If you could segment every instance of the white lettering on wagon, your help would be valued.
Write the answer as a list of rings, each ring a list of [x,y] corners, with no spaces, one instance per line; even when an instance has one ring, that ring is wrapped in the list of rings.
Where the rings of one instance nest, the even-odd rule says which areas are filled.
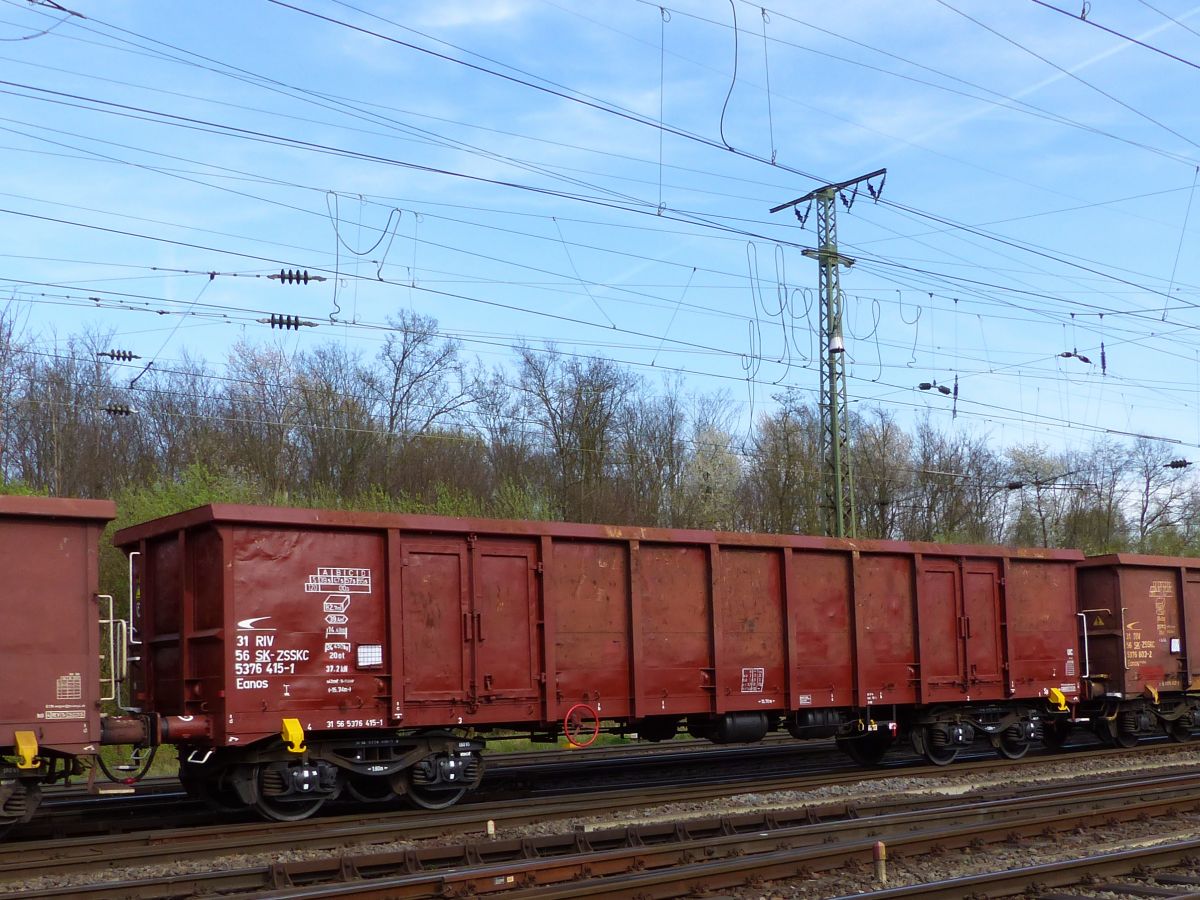
[[[318,567],[317,573],[309,575],[304,588],[306,593],[371,593],[371,572],[369,568],[351,567]]]
[[[270,628],[258,626],[257,623],[272,618],[269,616],[262,616],[258,617],[252,617],[240,620],[236,623],[239,630],[261,631],[275,631],[275,628]]]
[[[765,677],[765,668],[761,667],[754,667],[752,668],[742,668],[741,673],[741,693],[762,693],[764,689]]]
[[[322,566],[305,576],[301,586],[305,595],[322,595],[311,599],[321,604],[314,608],[305,603],[312,616],[296,630],[278,630],[268,624],[272,616],[251,616],[237,621],[238,632],[234,638],[233,687],[239,691],[273,690],[288,699],[296,695],[296,678],[321,677],[327,694],[348,694],[353,692],[355,683],[349,663],[354,650],[353,595],[370,594],[374,578],[369,567],[345,566]],[[278,646],[298,641],[314,642],[323,639],[322,643],[312,646]]]
[[[349,659],[352,655],[354,643],[351,639],[353,625],[352,594],[369,594],[372,589],[372,573],[369,567],[318,567],[317,572],[308,576],[304,589],[306,593],[325,593],[320,612],[323,617],[324,631],[324,675],[350,676]],[[325,679],[325,692],[332,695],[353,693],[355,680],[351,677]]]

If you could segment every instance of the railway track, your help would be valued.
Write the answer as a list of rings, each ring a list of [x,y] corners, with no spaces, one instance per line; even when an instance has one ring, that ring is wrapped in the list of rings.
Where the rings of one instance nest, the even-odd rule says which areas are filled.
[[[597,783],[609,789],[651,787],[661,784],[713,784],[723,779],[735,783],[760,770],[766,776],[803,774],[814,770],[860,772],[830,740],[798,743],[790,738],[770,738],[753,746],[718,746],[704,740],[662,744],[632,744],[584,749],[509,752],[490,755],[483,785],[464,802],[470,803],[510,797],[554,795],[591,790]],[[8,843],[133,832],[154,827],[196,826],[253,819],[253,813],[218,813],[187,795],[175,778],[154,778],[139,783],[136,794],[124,796],[94,796],[78,785],[49,788],[35,821],[16,827],[5,837]],[[880,766],[889,770],[925,764],[915,753],[894,749]],[[1082,733],[1065,752],[1094,749],[1099,743]],[[991,749],[977,748],[960,756],[962,761],[995,759]],[[327,807],[326,816],[355,807],[344,801]],[[1150,739],[1139,746],[1152,746]]]
[[[932,900],[959,900],[964,897],[998,897],[1022,895],[1034,900],[1079,900],[1099,894],[1110,900],[1154,897],[1193,900],[1200,896],[1200,874],[1195,863],[1200,855],[1200,838],[1114,852],[1093,854],[1070,860],[1023,867],[1005,871],[915,884],[863,894],[846,895],[832,900],[898,900],[902,898],[928,898]],[[1061,890],[1072,888],[1087,892],[1083,894]]]
[[[896,777],[896,770],[748,781],[743,784],[600,793],[569,798],[535,798],[522,803],[480,804],[439,813],[387,813],[286,824],[268,823],[117,836],[108,839],[26,843],[0,853],[0,880],[46,879],[47,890],[23,892],[28,897],[61,896],[66,884],[77,897],[177,897],[198,893],[271,891],[273,896],[407,896],[473,895],[485,890],[548,891],[556,897],[631,893],[673,897],[690,885],[723,886],[826,868],[869,855],[880,832],[902,834],[888,841],[896,852],[912,853],[933,847],[971,846],[1097,817],[1106,821],[1161,814],[1165,810],[1194,809],[1200,801],[1200,777],[1190,771],[1137,779],[1121,776],[1090,780],[1086,786],[1008,788],[986,792],[966,802],[944,797],[858,805],[826,803],[797,811],[760,812],[680,823],[674,820],[598,831],[497,840],[481,839],[446,846],[445,834],[481,833],[490,818],[502,836],[525,824],[625,809],[643,809],[658,803],[689,803],[745,792],[795,790]],[[179,860],[209,860],[235,852],[279,853],[302,849],[323,851],[325,858],[235,867],[219,872],[190,872]],[[86,886],[63,876],[86,871],[93,882],[121,866],[162,866],[162,875]],[[979,775],[1039,765],[1039,760],[1011,762],[991,759],[955,766],[952,775]],[[947,769],[905,769],[904,776],[945,777]],[[553,894],[569,878],[573,892],[594,881],[587,893]],[[413,842],[440,837],[437,846],[413,846]]]
[[[830,741],[801,744],[787,738],[744,747],[718,747],[704,740],[673,745],[627,745],[585,750],[551,750],[491,755],[483,786],[466,799],[467,804],[505,798],[570,794],[592,790],[599,784],[608,789],[655,787],[662,784],[710,784],[747,779],[757,772],[791,775],[817,770],[859,771]],[[124,796],[94,796],[75,786],[50,792],[35,820],[10,832],[9,841],[27,841],[126,833],[158,826],[197,826],[254,819],[253,813],[216,813],[206,805],[187,796],[177,780],[163,778],[140,783],[137,795]],[[323,819],[333,812],[361,808],[361,804],[343,802],[329,805]],[[897,765],[912,764],[917,757],[897,757]]]

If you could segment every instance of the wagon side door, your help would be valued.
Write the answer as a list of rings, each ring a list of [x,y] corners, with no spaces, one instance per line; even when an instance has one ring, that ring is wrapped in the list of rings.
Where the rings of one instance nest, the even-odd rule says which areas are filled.
[[[920,656],[921,700],[926,703],[961,699],[965,686],[965,657],[961,570],[956,559],[920,557],[918,563],[918,625]]]
[[[435,538],[401,539],[401,559],[400,572],[404,671],[402,695],[406,702],[441,702],[466,700],[470,664],[470,609],[467,544],[465,540]]]
[[[536,673],[539,669],[536,656],[537,599],[537,562],[535,545],[527,542],[482,539],[472,542],[472,599],[469,629],[473,654],[471,693],[477,699],[524,699],[537,697]]]
[[[962,568],[964,629],[966,642],[967,691],[975,699],[997,699],[1004,696],[1004,680],[1002,668],[1001,583],[1001,563],[996,559],[965,559]]]
[[[1181,570],[1182,585],[1181,598],[1181,616],[1184,634],[1183,648],[1185,657],[1182,667],[1185,690],[1191,690],[1193,685],[1200,681],[1200,569],[1188,566]]]

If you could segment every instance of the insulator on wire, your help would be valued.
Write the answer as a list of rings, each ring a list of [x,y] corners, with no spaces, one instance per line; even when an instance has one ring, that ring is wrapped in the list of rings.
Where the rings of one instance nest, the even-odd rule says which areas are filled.
[[[255,320],[262,324],[267,324],[273,329],[277,328],[285,330],[299,330],[300,327],[316,327],[316,323],[308,320],[304,320],[297,315],[277,314],[272,314],[267,318]]]
[[[1184,459],[1175,459],[1164,465],[1163,468],[1178,469],[1182,469],[1190,466],[1191,462]]]
[[[1106,369],[1107,367],[1105,346],[1102,341],[1100,346],[1101,352],[1101,357],[1100,355],[1101,363],[1102,375],[1106,375]]]
[[[285,269],[276,274],[268,275],[268,279],[277,280],[282,284],[307,284],[311,281],[324,282],[326,277],[315,275],[310,275],[307,270],[297,270]]]
[[[136,414],[136,410],[126,404],[109,404],[102,408],[102,411],[115,418],[120,417],[127,417]]]
[[[116,361],[133,361],[141,358],[140,356],[131,352],[132,351],[111,349],[108,351],[97,352],[97,356],[110,358]]]

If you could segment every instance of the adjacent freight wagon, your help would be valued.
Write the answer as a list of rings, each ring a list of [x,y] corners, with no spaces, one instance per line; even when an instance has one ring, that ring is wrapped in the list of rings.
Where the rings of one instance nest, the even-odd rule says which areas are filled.
[[[799,738],[833,737],[860,762],[876,761],[901,734],[931,761],[944,764],[981,734],[1003,755],[1018,757],[1080,698],[1075,551],[1014,549],[214,505],[122,530],[115,543],[134,556],[139,653],[133,686],[137,705],[169,720],[189,788],[225,802],[248,804],[272,818],[301,818],[341,791],[372,798],[403,794],[424,807],[448,806],[478,781],[482,771],[480,732],[506,726],[587,742],[608,721],[652,739],[667,739],[683,728],[718,742],[752,741],[780,728]]]
[[[112,597],[97,597],[99,537],[103,528],[116,514],[112,501],[55,499],[42,497],[0,496],[0,570],[5,576],[0,598],[0,685],[4,685],[0,707],[0,831],[31,816],[36,807],[41,784],[82,773],[82,759],[95,755],[101,739],[100,700],[113,692],[102,694],[99,636],[101,615],[112,621]],[[114,645],[104,651],[112,660]]]
[[[1188,740],[1200,713],[1200,613],[1200,560],[1128,554],[1117,554],[1088,558],[1079,568],[1079,611],[1086,703],[1082,707],[1099,736],[1126,747],[1136,743],[1138,734],[1163,730],[1177,740]]]

